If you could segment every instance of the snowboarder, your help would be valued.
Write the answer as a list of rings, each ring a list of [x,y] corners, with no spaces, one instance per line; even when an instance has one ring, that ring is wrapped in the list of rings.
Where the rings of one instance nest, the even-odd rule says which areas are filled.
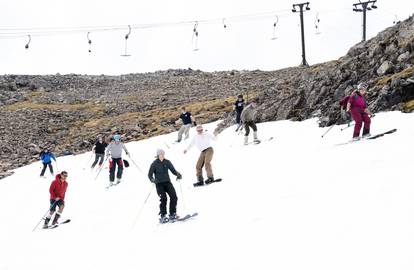
[[[91,166],[91,169],[93,169],[98,162],[99,160],[99,167],[101,167],[104,161],[105,154],[105,150],[108,145],[101,136],[95,144],[92,149],[95,153],[95,160]]]
[[[371,113],[369,110],[364,96],[368,86],[366,83],[360,83],[357,88],[357,89],[350,97],[347,104],[347,112],[350,112],[354,121],[355,121],[355,125],[353,135],[353,140],[359,140],[360,131],[363,123],[364,123],[363,134],[362,132],[362,137],[370,137],[370,124],[371,120],[370,119]]]
[[[109,169],[110,167],[109,175],[109,179],[110,183],[109,186],[116,184],[119,184],[121,181],[123,170],[122,150],[124,150],[127,155],[129,156],[129,152],[125,146],[121,141],[121,135],[117,134],[113,136],[113,140],[108,146],[106,150],[106,155],[107,157],[111,156],[111,159],[109,161]],[[118,166],[117,174],[116,175],[117,181],[115,184],[114,182],[116,168]]]
[[[236,130],[237,132],[241,125],[241,117],[240,117],[242,112],[244,108],[244,102],[243,95],[239,94],[237,99],[233,106],[233,108],[236,113],[236,124],[238,125]]]
[[[260,143],[260,141],[257,136],[257,127],[255,123],[255,119],[257,111],[256,112],[256,107],[257,105],[255,100],[253,100],[249,105],[245,107],[241,114],[241,121],[243,122],[245,130],[244,143],[246,146],[248,143],[248,136],[250,132],[250,126],[253,130],[253,133],[254,143]]]
[[[53,176],[54,171],[53,173],[52,158],[56,163],[56,159],[53,153],[48,150],[50,149],[45,149],[40,153],[39,158],[43,165],[43,167],[41,172],[40,177],[44,177],[44,174],[47,167],[49,167],[50,172],[52,175]]]
[[[180,143],[182,139],[182,135],[185,134],[185,139],[188,139],[189,137],[189,133],[191,126],[193,122],[195,123],[194,119],[191,114],[190,112],[186,111],[186,107],[182,107],[182,109],[181,113],[179,117],[180,119],[176,121],[178,123],[180,120],[181,119],[183,124],[179,130],[178,133],[178,137],[176,142]]]
[[[198,160],[196,166],[196,171],[197,181],[193,186],[199,186],[211,183],[215,181],[213,174],[211,163],[213,156],[212,140],[216,140],[217,134],[215,131],[214,136],[209,133],[203,132],[203,128],[201,124],[196,127],[197,134],[193,138],[188,147],[184,151],[184,155],[189,150],[193,147],[192,146],[196,145],[201,152]],[[204,179],[202,173],[202,169],[204,166],[207,174],[207,179],[204,184]]]
[[[165,159],[165,151],[162,149],[157,149],[156,154],[156,158],[151,165],[148,174],[150,181],[156,185],[157,194],[160,198],[160,213],[159,211],[160,218],[160,222],[162,223],[179,218],[176,213],[177,201],[177,197],[176,192],[173,186],[169,177],[168,170],[170,170],[173,174],[177,176],[177,180],[182,179],[182,177],[180,173],[176,171],[172,163],[167,159]],[[169,211],[169,215],[167,218],[167,211],[166,207],[167,203],[167,193],[170,199]]]
[[[68,185],[67,181],[66,181],[68,174],[66,171],[62,171],[61,173],[56,175],[55,180],[51,184],[49,189],[50,197],[50,209],[48,215],[46,216],[43,228],[48,228],[48,225],[52,217],[56,210],[56,207],[58,207],[58,210],[55,215],[53,220],[52,225],[56,225],[62,213],[65,206],[65,195]]]

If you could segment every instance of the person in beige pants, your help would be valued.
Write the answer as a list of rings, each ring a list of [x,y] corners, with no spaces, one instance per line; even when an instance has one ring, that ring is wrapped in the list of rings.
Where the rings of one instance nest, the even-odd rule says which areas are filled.
[[[208,183],[214,182],[214,178],[211,163],[213,156],[214,152],[212,146],[212,141],[216,139],[217,133],[214,133],[214,136],[209,133],[203,132],[203,127],[199,124],[196,129],[197,133],[193,138],[188,147],[184,150],[184,154],[186,154],[188,150],[192,148],[195,144],[201,152],[198,160],[196,166],[196,170],[197,182],[193,185],[196,186],[204,185],[204,179],[202,173],[202,169],[204,166],[207,174],[207,179],[205,182],[205,184],[210,184]]]

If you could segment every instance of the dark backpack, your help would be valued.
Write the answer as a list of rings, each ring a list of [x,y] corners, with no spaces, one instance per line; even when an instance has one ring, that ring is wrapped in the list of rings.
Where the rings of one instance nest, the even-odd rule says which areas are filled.
[[[347,96],[343,98],[339,101],[340,106],[344,109],[346,109],[348,101],[349,101],[350,96]]]

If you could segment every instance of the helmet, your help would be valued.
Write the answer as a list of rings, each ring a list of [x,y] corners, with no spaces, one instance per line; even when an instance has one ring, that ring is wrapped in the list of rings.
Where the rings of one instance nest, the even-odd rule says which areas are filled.
[[[238,98],[243,98],[243,95],[239,94],[241,95],[238,95]]]
[[[121,139],[121,135],[117,134],[113,136],[114,140],[116,141],[120,141]]]
[[[364,82],[363,82],[359,84],[358,83],[357,89],[359,90],[363,89],[367,89],[368,88],[368,84]]]

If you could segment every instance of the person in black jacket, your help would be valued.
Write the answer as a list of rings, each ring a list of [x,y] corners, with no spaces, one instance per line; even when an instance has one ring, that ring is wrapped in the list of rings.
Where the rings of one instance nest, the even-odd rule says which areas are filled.
[[[105,150],[108,145],[101,136],[98,140],[95,144],[92,149],[92,151],[95,151],[95,160],[91,166],[91,169],[93,169],[98,162],[99,160],[99,167],[101,167],[104,161],[105,154]]]
[[[243,98],[243,95],[238,95],[238,97],[236,101],[233,106],[233,108],[236,113],[236,122],[238,126],[237,130],[241,125],[241,114],[244,108],[245,102]]]
[[[165,151],[161,149],[157,149],[157,159],[154,160],[150,167],[148,174],[150,181],[154,183],[156,186],[157,193],[160,198],[160,222],[163,223],[179,218],[176,213],[177,201],[177,197],[176,192],[173,186],[169,177],[168,170],[169,170],[180,179],[182,178],[181,174],[177,172],[172,164],[169,160],[165,159]],[[169,217],[166,216],[167,212],[166,208],[167,200],[167,193],[170,199]]]

